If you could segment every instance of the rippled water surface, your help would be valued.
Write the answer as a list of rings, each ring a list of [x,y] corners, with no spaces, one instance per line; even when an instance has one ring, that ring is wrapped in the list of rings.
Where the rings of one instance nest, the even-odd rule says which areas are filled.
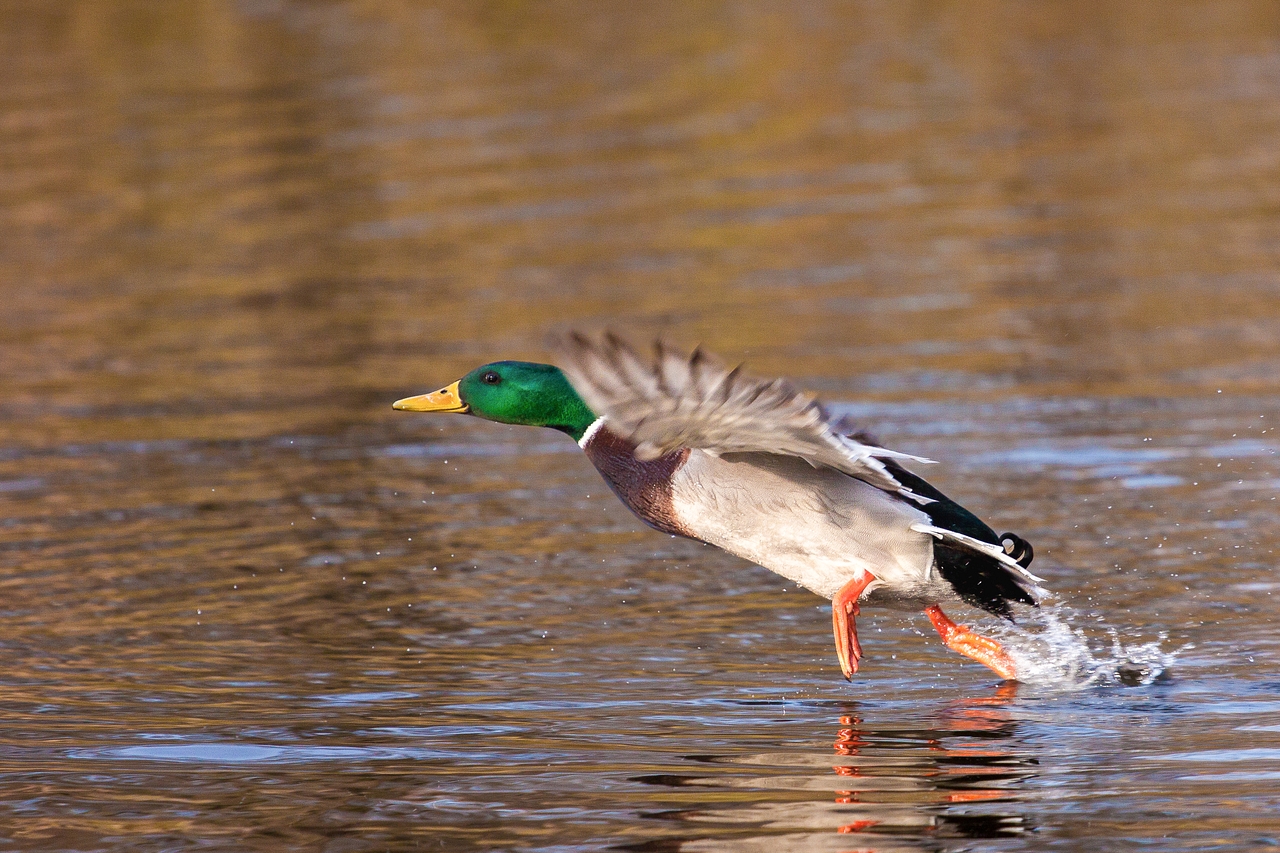
[[[32,3],[0,9],[0,781],[0,848],[20,850],[618,850],[649,851],[1256,850],[1280,845],[1280,644],[1275,616],[1280,371],[1280,8],[1272,3],[899,3],[687,4],[318,2]],[[549,334],[605,327],[704,345],[765,375],[789,375],[896,448],[941,460],[928,476],[994,524],[1032,539],[1053,606],[1013,629],[971,612],[956,615],[1010,638],[1030,683],[1010,684],[942,648],[923,617],[866,608],[860,622],[866,658],[852,685],[839,678],[825,603],[757,567],[642,527],[616,502],[570,440],[556,433],[391,411],[392,399],[437,388],[487,359],[546,357]]]

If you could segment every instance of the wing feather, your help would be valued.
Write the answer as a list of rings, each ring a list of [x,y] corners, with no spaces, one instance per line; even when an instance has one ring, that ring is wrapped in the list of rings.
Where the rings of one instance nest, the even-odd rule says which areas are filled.
[[[781,379],[765,380],[749,377],[737,367],[730,369],[699,347],[688,357],[660,341],[655,344],[652,361],[643,358],[626,342],[609,332],[598,341],[574,332],[558,346],[565,375],[590,408],[608,420],[611,428],[637,443],[636,457],[649,460],[682,448],[697,448],[712,454],[759,452],[796,456],[817,467],[829,467],[922,504],[933,501],[906,488],[880,460],[891,459],[927,462],[931,460],[893,451],[844,435],[814,398]]]

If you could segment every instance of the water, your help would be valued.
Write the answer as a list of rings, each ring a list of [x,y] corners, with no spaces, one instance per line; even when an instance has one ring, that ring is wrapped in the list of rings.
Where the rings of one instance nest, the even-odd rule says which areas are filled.
[[[188,5],[24,3],[0,9],[0,288],[0,654],[0,849],[31,850],[1137,850],[1266,849],[1280,843],[1280,644],[1274,627],[1280,295],[1275,211],[1280,199],[1280,27],[1271,4],[856,4],[601,6],[594,4],[294,4],[269,1]],[[553,433],[390,411],[391,400],[439,387],[490,358],[544,358],[550,334],[609,325],[639,340],[658,332],[801,383],[897,448],[939,460],[928,476],[995,525],[1031,539],[1053,606],[1008,628],[969,612],[955,616],[1007,637],[1031,675],[1015,687],[942,648],[924,618],[867,608],[859,622],[866,659],[852,685],[838,677],[826,607],[781,579],[711,549],[647,531],[619,506],[568,439]]]

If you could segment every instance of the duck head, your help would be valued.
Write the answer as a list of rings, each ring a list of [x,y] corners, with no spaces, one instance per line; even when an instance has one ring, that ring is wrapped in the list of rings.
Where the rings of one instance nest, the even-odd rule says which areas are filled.
[[[563,431],[578,441],[596,417],[574,390],[562,371],[553,365],[516,361],[500,361],[480,366],[453,383],[437,391],[396,401],[392,408],[403,411],[469,414],[500,423],[548,427]]]

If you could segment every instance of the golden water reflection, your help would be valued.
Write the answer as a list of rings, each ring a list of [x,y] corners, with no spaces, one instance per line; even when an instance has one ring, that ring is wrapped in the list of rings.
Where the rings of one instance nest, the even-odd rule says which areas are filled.
[[[743,833],[720,839],[690,839],[677,846],[681,851],[740,850],[843,850],[851,848],[882,851],[931,849],[934,839],[1015,837],[1035,827],[1018,803],[1024,796],[1020,784],[1037,773],[1038,758],[1017,737],[1017,725],[1007,706],[1017,698],[1017,684],[1007,683],[987,697],[956,700],[940,711],[929,726],[885,722],[868,722],[856,711],[840,716],[832,757],[806,751],[693,756],[688,760],[715,771],[640,777],[637,781],[688,791],[717,791],[754,791],[752,800],[719,807],[710,805],[647,815],[651,818],[697,826],[736,826]],[[813,792],[831,791],[830,799],[813,799]],[[752,769],[767,770],[766,775],[751,775]]]

